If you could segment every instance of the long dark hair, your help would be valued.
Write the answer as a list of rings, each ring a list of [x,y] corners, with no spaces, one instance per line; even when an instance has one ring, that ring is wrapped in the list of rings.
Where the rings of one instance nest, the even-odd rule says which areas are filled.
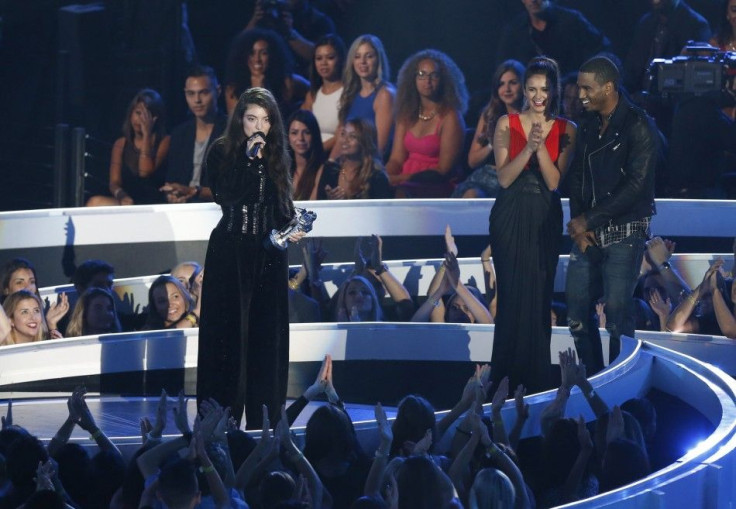
[[[265,71],[264,84],[265,88],[269,89],[278,100],[284,99],[285,91],[285,81],[292,69],[292,60],[288,49],[282,38],[275,31],[264,29],[256,28],[243,30],[231,43],[227,59],[225,77],[225,84],[232,87],[236,98],[240,96],[245,90],[251,87],[251,74],[247,63],[249,55],[257,41],[262,40],[268,43],[268,64]]]
[[[0,290],[0,303],[5,297],[5,293],[9,292],[10,282],[13,275],[19,269],[29,269],[33,274],[34,279],[36,279],[36,295],[39,295],[38,290],[38,281],[34,265],[27,259],[19,257],[7,262],[2,268],[2,287]]]
[[[147,330],[157,330],[166,328],[165,321],[165,317],[161,316],[156,308],[154,296],[154,291],[161,287],[165,288],[166,284],[170,283],[176,286],[178,290],[181,294],[186,307],[179,320],[191,312],[194,307],[194,301],[189,293],[179,280],[169,275],[161,275],[154,281],[149,289],[148,296],[148,316],[144,328]]]
[[[375,125],[367,120],[358,118],[354,118],[346,121],[345,125],[351,125],[355,129],[359,136],[359,142],[361,153],[361,165],[358,171],[357,177],[359,184],[359,191],[355,198],[358,199],[367,199],[370,195],[370,181],[372,176],[375,171],[385,171],[378,152],[377,145],[377,135]],[[344,160],[345,156],[341,156],[340,163]]]
[[[266,138],[266,144],[263,151],[267,164],[269,175],[275,184],[278,192],[280,209],[286,215],[291,216],[293,205],[291,197],[290,157],[287,150],[286,134],[281,116],[274,96],[269,90],[259,87],[254,87],[245,91],[240,97],[231,115],[224,135],[213,143],[213,147],[217,146],[222,148],[224,165],[234,165],[238,156],[244,149],[246,140],[243,123],[243,116],[248,106],[255,105],[262,107],[267,111],[271,126]],[[219,168],[207,168],[213,173],[219,171]]]
[[[559,67],[556,61],[548,57],[540,56],[532,59],[527,66],[524,76],[524,89],[528,79],[532,76],[537,75],[541,75],[546,77],[550,93],[553,97],[547,101],[548,106],[547,110],[547,114],[554,116],[558,115],[560,111],[561,95],[561,89]]]
[[[496,123],[500,117],[508,113],[506,105],[499,96],[499,89],[501,78],[506,72],[512,72],[516,75],[521,85],[521,93],[517,102],[517,109],[521,110],[523,99],[523,85],[522,81],[524,74],[524,66],[516,60],[510,59],[501,63],[495,70],[492,80],[492,85],[491,98],[489,102],[482,112],[482,116],[485,120],[487,132],[490,134],[489,139],[493,137]]]
[[[163,101],[159,93],[152,89],[145,88],[139,91],[130,102],[128,106],[122,128],[123,135],[128,143],[134,143],[134,134],[130,118],[133,111],[140,102],[148,109],[152,117],[157,117],[153,126],[153,133],[157,144],[166,135],[165,120],[165,109]]]
[[[346,47],[342,39],[336,34],[331,33],[323,36],[315,43],[315,56],[317,47],[326,46],[331,46],[335,51],[337,55],[337,66],[336,71],[341,79],[346,61]],[[317,71],[314,55],[311,62],[309,74],[310,80],[310,92],[314,98],[317,92],[323,84],[323,80]]]
[[[307,110],[296,110],[289,118],[286,125],[287,133],[290,129],[291,125],[294,121],[300,122],[306,126],[312,136],[312,140],[310,150],[307,159],[307,166],[297,186],[293,191],[293,200],[308,200],[314,187],[317,173],[325,159],[325,155],[323,145],[321,139],[320,127],[316,118],[312,112]],[[296,168],[295,157],[289,144],[289,153],[292,155],[291,172],[292,179]]]

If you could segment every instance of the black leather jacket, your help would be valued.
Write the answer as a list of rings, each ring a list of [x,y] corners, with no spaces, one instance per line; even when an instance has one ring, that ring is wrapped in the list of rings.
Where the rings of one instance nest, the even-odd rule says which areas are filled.
[[[575,158],[568,173],[571,218],[584,214],[589,231],[602,226],[617,225],[655,215],[654,194],[655,172],[659,150],[659,136],[652,120],[646,113],[621,96],[602,139],[598,140],[600,123],[599,115],[590,115],[582,121],[578,133]]]

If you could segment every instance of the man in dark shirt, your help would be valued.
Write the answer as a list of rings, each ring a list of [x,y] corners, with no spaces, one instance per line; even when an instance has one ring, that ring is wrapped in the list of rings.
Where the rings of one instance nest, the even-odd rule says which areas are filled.
[[[181,203],[197,201],[212,201],[213,197],[202,165],[206,151],[210,144],[224,132],[227,120],[226,116],[218,114],[217,100],[220,94],[220,86],[213,70],[206,66],[196,66],[189,71],[185,83],[184,92],[188,107],[194,117],[176,127],[172,133],[168,159],[167,183],[160,190],[166,193],[168,203]]]
[[[602,51],[610,51],[610,41],[579,12],[558,6],[549,0],[522,0],[527,11],[513,19],[501,37],[497,51],[497,63],[510,59],[516,59],[524,64],[536,56],[545,55],[556,60],[562,73],[576,70],[588,58]]]
[[[624,83],[628,91],[632,93],[644,89],[646,72],[652,59],[657,58],[670,58],[679,54],[689,41],[696,41],[707,42],[712,34],[707,21],[699,14],[692,9],[682,0],[651,0],[652,10],[639,20],[628,54],[624,62]]]

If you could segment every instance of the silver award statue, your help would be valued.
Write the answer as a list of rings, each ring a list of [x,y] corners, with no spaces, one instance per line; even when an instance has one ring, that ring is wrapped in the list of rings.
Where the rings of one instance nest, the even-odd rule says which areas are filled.
[[[294,233],[301,232],[308,232],[312,230],[312,226],[317,217],[316,213],[302,208],[295,208],[295,214],[291,221],[280,230],[272,230],[268,238],[273,246],[281,250],[286,250],[289,241],[288,237]]]

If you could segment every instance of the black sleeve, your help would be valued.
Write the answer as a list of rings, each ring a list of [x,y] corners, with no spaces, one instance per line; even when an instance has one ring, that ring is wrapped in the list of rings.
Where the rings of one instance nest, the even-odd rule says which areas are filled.
[[[369,196],[372,199],[388,199],[394,197],[394,192],[390,185],[385,171],[379,170],[381,171],[375,171],[371,177],[370,181]]]
[[[637,119],[628,133],[629,152],[625,164],[625,175],[621,180],[610,196],[602,200],[593,208],[585,213],[588,229],[594,229],[604,225],[612,219],[629,211],[637,201],[641,199],[642,195],[652,189],[654,184],[655,169],[657,164],[659,138],[652,121],[647,117],[643,116]]]

